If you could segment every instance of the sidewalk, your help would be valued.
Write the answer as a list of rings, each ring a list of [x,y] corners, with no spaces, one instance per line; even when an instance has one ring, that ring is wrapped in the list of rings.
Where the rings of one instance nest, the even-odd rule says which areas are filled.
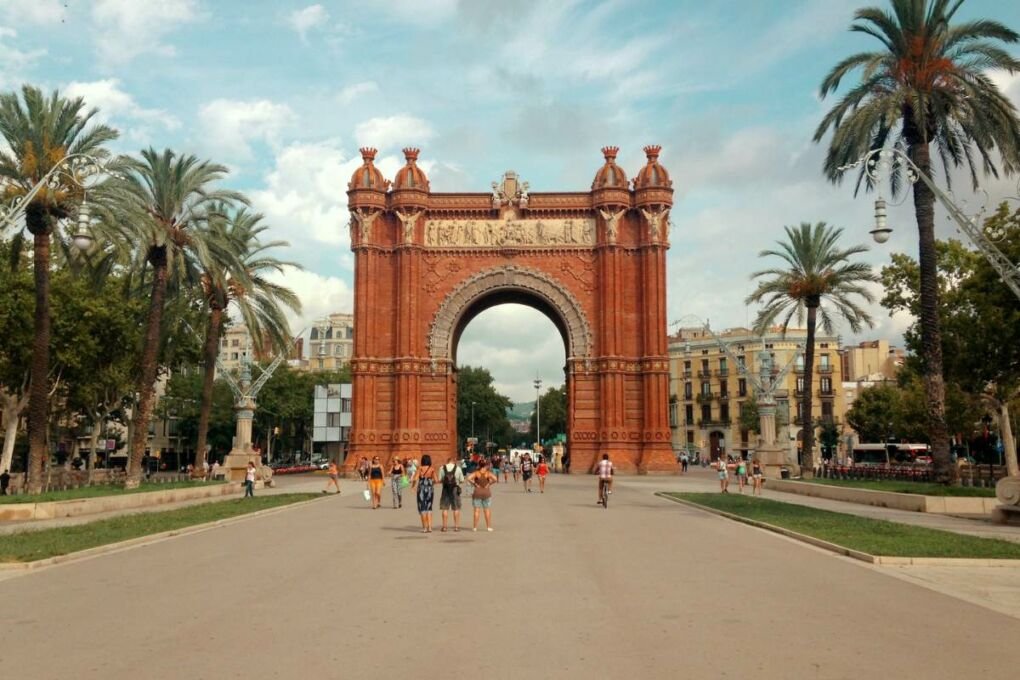
[[[22,531],[37,531],[47,529],[80,525],[121,516],[175,510],[197,505],[234,500],[243,497],[243,492],[237,494],[190,500],[173,503],[167,503],[141,508],[134,508],[80,516],[37,520],[0,522],[0,536],[7,535]],[[283,493],[317,492],[325,486],[325,478],[314,476],[310,475],[283,476],[274,478],[274,487],[255,490],[257,495],[275,495]],[[340,483],[346,493],[360,493],[361,483],[356,485]]]
[[[963,518],[938,514],[913,512],[818,498],[789,493],[770,491],[766,482],[763,497],[783,502],[875,519],[884,520],[956,533],[988,538],[994,538],[1020,543],[1020,526],[994,524],[989,520]],[[672,477],[648,477],[620,478],[622,483],[654,491],[696,492],[718,492],[719,487],[715,472],[710,468],[691,468],[687,475]],[[731,478],[730,493],[738,493],[738,485]],[[750,495],[751,489],[747,487],[744,494]]]

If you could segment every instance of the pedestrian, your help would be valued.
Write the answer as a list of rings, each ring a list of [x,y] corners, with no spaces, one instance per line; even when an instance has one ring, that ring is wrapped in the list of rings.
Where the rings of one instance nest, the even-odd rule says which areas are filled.
[[[540,489],[540,493],[544,493],[544,490],[546,479],[549,473],[549,468],[543,456],[538,456],[538,463],[536,467],[536,473],[538,477]]]
[[[531,492],[531,481],[533,470],[533,463],[530,454],[526,453],[522,458],[521,463],[521,474],[525,490],[529,493]]]
[[[743,490],[746,485],[748,480],[746,462],[741,455],[736,462],[736,473],[738,480],[739,493],[743,494]]]
[[[438,473],[442,486],[440,505],[442,521],[441,531],[446,533],[448,524],[448,512],[452,510],[454,523],[454,531],[459,533],[459,524],[461,509],[461,485],[464,480],[464,474],[454,457],[450,456],[446,464],[440,468]]]
[[[501,464],[501,458],[497,455],[492,457],[491,473],[495,476],[497,480],[499,479]]]
[[[210,465],[208,460],[203,460],[203,477],[204,481],[209,481],[210,477]]]
[[[681,455],[680,461],[681,463],[681,471],[683,474],[687,473],[689,466],[689,454],[685,451]]]
[[[422,456],[421,466],[417,468],[411,483],[416,492],[417,506],[422,526],[422,533],[432,533],[432,512],[434,497],[434,485],[438,480],[436,471],[432,466],[431,456],[426,454]]]
[[[473,515],[473,531],[477,531],[480,513],[484,512],[485,523],[488,533],[493,531],[491,516],[491,485],[498,483],[498,477],[487,469],[486,462],[481,460],[478,469],[467,478],[473,487],[472,497]]]
[[[339,495],[341,493],[338,480],[338,468],[335,461],[331,459],[328,469],[328,476],[329,478],[325,489],[321,490],[323,494],[327,494],[331,486],[336,488],[336,492],[335,493]]]
[[[391,467],[391,484],[392,506],[395,509],[402,507],[402,486],[405,474],[405,469],[403,464],[399,458],[394,458]]]
[[[4,469],[2,473],[0,473],[0,496],[4,496],[8,495],[8,491],[11,477],[8,470]]]
[[[752,491],[753,495],[761,495],[764,479],[762,467],[758,459],[754,459],[752,463],[752,468],[751,468],[753,487]]]
[[[728,493],[728,478],[727,461],[721,454],[717,462],[718,477],[720,484],[720,493]]]
[[[254,461],[249,461],[246,471],[245,478],[245,498],[252,497],[254,496],[253,490],[256,477],[256,467]]]
[[[212,480],[218,479],[220,472],[220,465],[218,460],[214,460],[212,465],[210,469],[210,476]]]
[[[416,471],[419,467],[417,459],[412,458],[407,461],[406,466],[406,473],[409,480],[414,477]]]
[[[372,509],[378,509],[381,505],[381,495],[384,484],[384,477],[383,468],[378,456],[374,456],[370,465],[368,473],[369,482],[369,486],[371,493]]]
[[[569,474],[570,468],[570,458],[569,454],[565,453],[562,458],[562,465],[563,473]]]
[[[370,467],[368,459],[364,456],[362,456],[359,461],[358,468],[359,474],[362,481],[368,481],[369,467]]]

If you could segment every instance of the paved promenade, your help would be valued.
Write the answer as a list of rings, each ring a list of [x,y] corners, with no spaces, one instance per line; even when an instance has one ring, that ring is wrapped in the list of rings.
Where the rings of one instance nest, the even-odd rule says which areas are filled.
[[[414,508],[369,510],[356,483],[346,482],[343,496],[130,550],[50,568],[0,581],[0,659],[13,678],[376,678],[380,677],[517,678],[957,678],[1006,677],[1020,665],[1020,651],[1010,641],[1020,636],[1020,620],[887,574],[881,570],[652,496],[651,489],[702,484],[694,480],[621,479],[608,511],[595,506],[593,478],[552,476],[548,494],[523,494],[518,485],[494,489],[495,532],[420,534]]]

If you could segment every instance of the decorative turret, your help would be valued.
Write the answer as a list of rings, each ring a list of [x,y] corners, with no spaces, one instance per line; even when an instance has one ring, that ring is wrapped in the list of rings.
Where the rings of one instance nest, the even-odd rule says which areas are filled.
[[[409,148],[402,149],[406,160],[406,165],[398,171],[392,186],[391,205],[394,209],[426,208],[429,189],[429,181],[423,170],[416,165],[420,150],[416,148]]]
[[[666,169],[659,163],[658,159],[661,149],[657,144],[643,147],[647,157],[647,163],[634,178],[635,200],[637,207],[649,206],[656,206],[662,208],[672,207],[672,182]]]
[[[359,208],[386,208],[386,193],[390,184],[374,165],[374,159],[378,151],[373,148],[365,147],[360,149],[363,160],[363,164],[355,171],[348,185],[349,206],[353,210]]]
[[[596,174],[592,185],[593,205],[596,209],[601,208],[628,208],[631,203],[628,183],[625,172],[615,163],[619,148],[615,146],[606,146],[601,149],[605,159],[605,163]]]

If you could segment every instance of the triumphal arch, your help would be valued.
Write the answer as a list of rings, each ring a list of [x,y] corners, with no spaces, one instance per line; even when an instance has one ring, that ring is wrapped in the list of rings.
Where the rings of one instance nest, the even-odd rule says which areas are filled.
[[[657,472],[675,470],[668,419],[669,372],[666,341],[665,266],[673,192],[668,174],[658,161],[660,146],[647,146],[647,162],[631,182],[616,163],[617,147],[603,148],[604,164],[597,172],[590,191],[535,193],[513,172],[506,172],[486,193],[433,193],[423,170],[417,164],[419,149],[405,148],[406,164],[391,182],[374,166],[375,149],[362,148],[363,165],[354,173],[348,189],[355,268],[353,411],[348,464],[363,456],[418,457],[426,453],[444,458],[457,450],[457,346],[463,329],[478,313],[499,303],[516,302],[538,309],[552,320],[565,342],[568,409],[567,441],[573,472],[588,472],[604,452],[610,454],[619,471]]]

